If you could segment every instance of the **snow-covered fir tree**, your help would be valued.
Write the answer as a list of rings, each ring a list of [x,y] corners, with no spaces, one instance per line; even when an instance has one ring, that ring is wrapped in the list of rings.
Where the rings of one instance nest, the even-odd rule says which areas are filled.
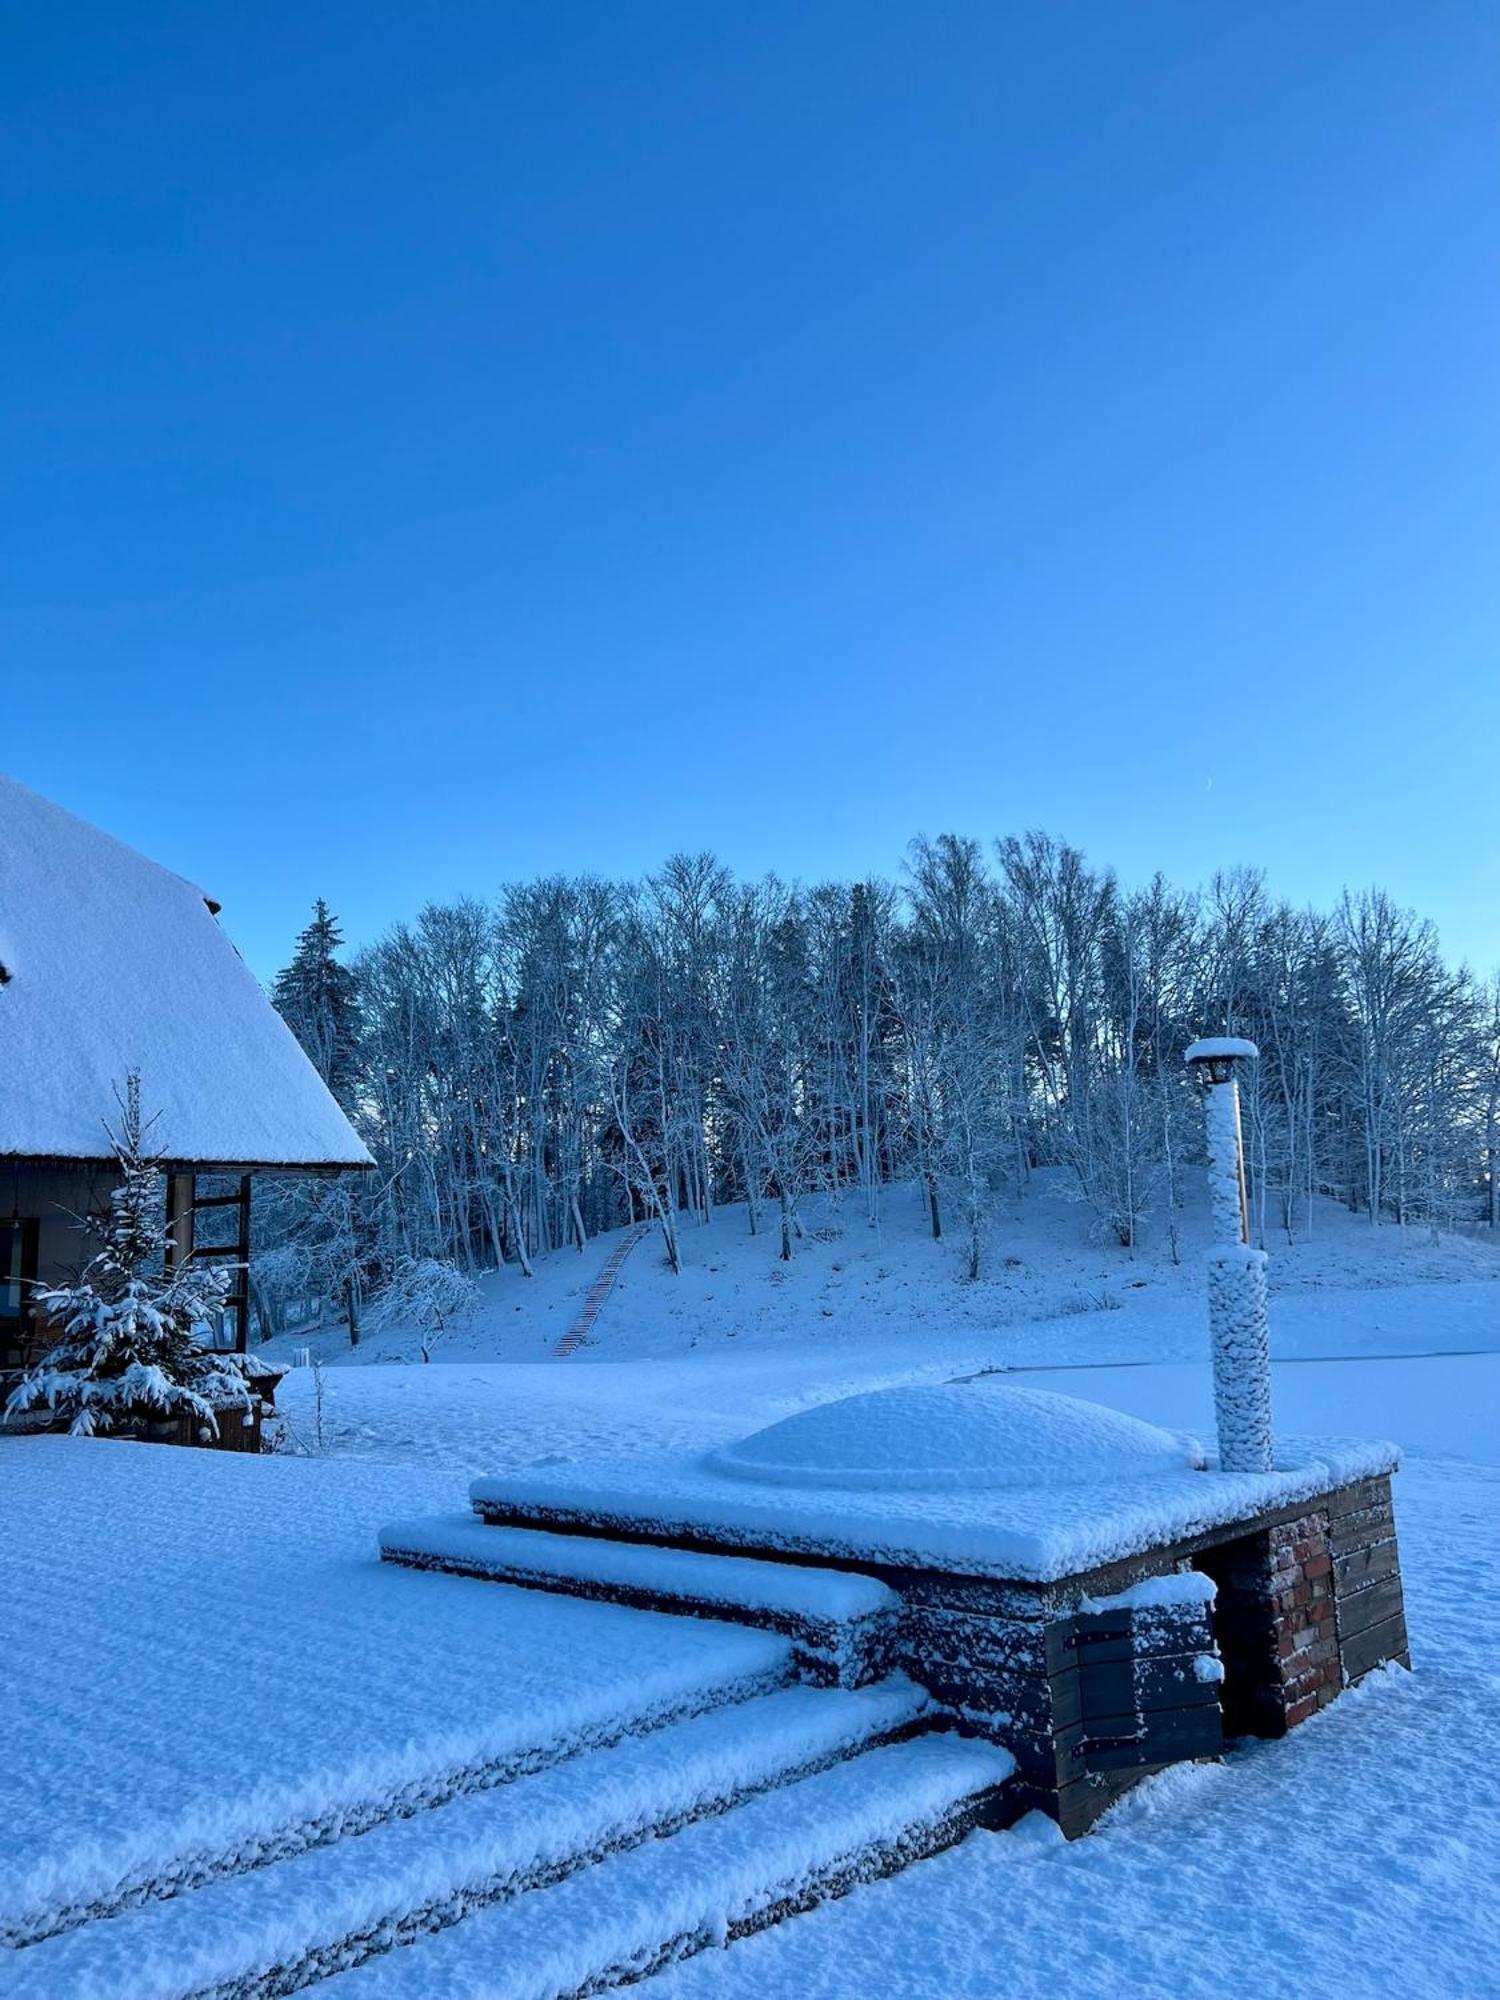
[[[357,1343],[363,1286],[361,1246],[370,1233],[362,1208],[369,1195],[345,1177],[330,1182],[293,1176],[265,1179],[256,1231],[257,1254],[252,1264],[251,1291],[263,1337],[274,1328],[286,1303],[284,1249],[295,1244],[302,1289],[309,1289],[321,1300],[334,1301],[346,1320],[352,1345]],[[362,1055],[361,1010],[358,980],[336,955],[342,946],[342,930],[322,898],[314,903],[312,920],[299,935],[290,963],[276,976],[271,999],[333,1095],[357,1124]]]
[[[357,1072],[360,1016],[357,983],[353,974],[336,956],[343,942],[338,923],[321,897],[315,901],[312,920],[300,934],[290,963],[277,975],[271,998],[337,1100],[348,1110]]]
[[[68,1418],[72,1435],[93,1435],[164,1417],[188,1415],[216,1436],[218,1409],[251,1407],[252,1400],[238,1357],[204,1351],[198,1334],[223,1310],[231,1281],[230,1267],[189,1261],[168,1269],[164,1174],[146,1148],[138,1074],[127,1078],[119,1134],[112,1136],[121,1178],[112,1194],[101,1247],[75,1284],[41,1290],[36,1301],[45,1321],[60,1332],[8,1398],[8,1414],[45,1409]]]

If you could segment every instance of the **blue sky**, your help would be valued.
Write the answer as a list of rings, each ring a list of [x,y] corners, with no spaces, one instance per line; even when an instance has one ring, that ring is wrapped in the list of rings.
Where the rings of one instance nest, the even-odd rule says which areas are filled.
[[[679,846],[802,877],[894,872],[913,832],[1053,829],[1133,880],[1253,862],[1294,902],[1377,880],[1436,920],[1450,953],[1500,963],[1497,128],[1500,16],[1489,4],[780,4],[203,6],[10,9],[0,87],[6,130],[0,765],[211,888],[250,962],[272,971],[319,893],[360,940],[427,901],[543,871],[641,872]]]

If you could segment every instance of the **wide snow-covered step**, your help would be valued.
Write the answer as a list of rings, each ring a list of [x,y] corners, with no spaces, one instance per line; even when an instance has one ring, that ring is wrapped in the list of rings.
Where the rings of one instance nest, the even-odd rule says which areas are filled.
[[[874,1577],[840,1570],[523,1528],[486,1525],[468,1513],[392,1524],[380,1532],[381,1555],[388,1561],[642,1607],[763,1626],[785,1633],[814,1672],[848,1687],[885,1671],[891,1657],[901,1605],[897,1594]]]
[[[549,1884],[636,1843],[732,1808],[769,1786],[792,1782],[920,1727],[932,1704],[913,1683],[897,1680],[855,1691],[794,1687],[572,1759],[489,1792],[457,1799],[325,1847],[73,1930],[15,1954],[6,2000],[177,2000],[210,1995],[220,2000],[270,2000],[493,1905]]]
[[[873,1750],[813,1777],[758,1796],[732,1811],[640,1846],[329,1980],[316,2000],[566,2000],[632,1981],[701,1949],[739,1938],[951,1844],[994,1816],[1015,1762],[999,1747],[945,1733]]]
[[[474,1611],[539,1639],[553,1663],[546,1677],[528,1676],[522,1696],[502,1665],[495,1678],[473,1677],[472,1701],[446,1711],[447,1727],[385,1741],[379,1704],[369,1710],[367,1734],[335,1741],[331,1754],[308,1760],[301,1783],[267,1785],[212,1799],[174,1824],[170,1784],[162,1799],[143,1791],[137,1809],[151,1841],[133,1841],[123,1866],[105,1849],[99,1866],[83,1872],[72,1855],[38,1900],[0,1908],[0,1967],[7,1946],[25,1946],[132,1907],[186,1893],[206,1883],[276,1863],[467,1796],[486,1793],[565,1762],[797,1685],[801,1676],[792,1643],[781,1634],[706,1622],[689,1630],[684,1622],[601,1606],[557,1605],[540,1625],[526,1615],[541,1600],[495,1590]],[[610,1646],[582,1643],[576,1656],[567,1650],[570,1627],[587,1643],[594,1620],[606,1621]],[[421,1580],[417,1595],[463,1589],[437,1577]],[[601,1660],[609,1672],[596,1681]]]

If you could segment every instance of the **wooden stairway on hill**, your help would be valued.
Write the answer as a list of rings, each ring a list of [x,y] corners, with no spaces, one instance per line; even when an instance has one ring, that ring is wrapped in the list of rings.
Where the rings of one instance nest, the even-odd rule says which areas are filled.
[[[631,1252],[650,1230],[651,1223],[639,1223],[629,1229],[611,1251],[584,1300],[572,1326],[559,1340],[554,1349],[554,1358],[566,1358],[589,1339],[600,1310],[613,1288],[621,1268]]]

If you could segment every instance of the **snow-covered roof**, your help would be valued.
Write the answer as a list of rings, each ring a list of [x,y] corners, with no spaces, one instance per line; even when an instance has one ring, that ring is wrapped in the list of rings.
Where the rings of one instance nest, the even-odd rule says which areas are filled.
[[[113,1152],[105,1129],[118,1118],[117,1094],[130,1070],[138,1070],[152,1148],[170,1161],[196,1165],[359,1167],[371,1165],[370,1156],[293,1036],[235,950],[199,889],[7,777],[0,775],[0,1158],[108,1160]]]

